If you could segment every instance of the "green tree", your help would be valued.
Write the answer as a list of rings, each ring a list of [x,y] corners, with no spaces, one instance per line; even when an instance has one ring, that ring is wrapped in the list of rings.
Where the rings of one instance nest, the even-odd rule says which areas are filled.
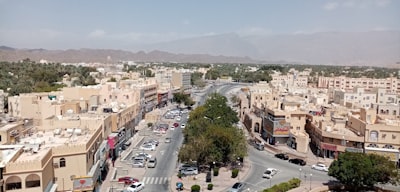
[[[329,169],[328,175],[336,178],[343,184],[347,186],[352,188],[352,190],[357,191],[363,188],[368,188],[372,187],[379,182],[380,183],[390,183],[394,184],[399,182],[399,176],[398,171],[395,166],[394,162],[391,162],[388,158],[374,154],[353,153],[349,152],[345,152],[340,154],[337,160],[333,161]]]

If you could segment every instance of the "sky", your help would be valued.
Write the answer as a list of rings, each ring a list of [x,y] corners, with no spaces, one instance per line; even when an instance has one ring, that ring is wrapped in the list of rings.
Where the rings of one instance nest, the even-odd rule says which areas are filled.
[[[362,32],[369,31],[400,30],[400,1],[396,0],[293,0],[289,1],[275,0],[204,0],[200,1],[188,0],[122,0],[116,1],[100,0],[0,0],[0,45],[18,48],[69,49],[86,48],[117,49],[127,50],[144,45],[195,37],[231,33],[235,33],[241,36],[289,34],[310,34],[320,32]]]

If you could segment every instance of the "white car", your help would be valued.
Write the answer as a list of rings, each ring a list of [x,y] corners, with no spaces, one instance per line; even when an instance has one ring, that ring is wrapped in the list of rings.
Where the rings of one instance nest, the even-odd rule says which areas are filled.
[[[190,167],[185,169],[180,170],[180,173],[184,175],[197,175],[198,173],[198,169],[194,167]]]
[[[134,183],[128,187],[127,188],[126,190],[129,192],[137,192],[143,190],[145,185],[143,182],[138,182]]]
[[[328,172],[329,168],[324,164],[320,163],[319,163],[312,165],[312,167],[310,168],[321,171]]]
[[[278,172],[277,169],[273,168],[267,168],[265,172],[263,174],[263,178],[271,179],[269,178],[271,178]]]
[[[185,128],[185,124],[181,124],[181,127],[182,129]]]
[[[155,145],[151,144],[144,144],[146,145],[142,145],[140,148],[141,150],[154,151],[156,147]]]

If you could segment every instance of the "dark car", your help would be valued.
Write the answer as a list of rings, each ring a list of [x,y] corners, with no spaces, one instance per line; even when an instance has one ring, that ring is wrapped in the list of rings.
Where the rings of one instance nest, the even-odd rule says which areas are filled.
[[[118,179],[119,184],[120,183],[124,183],[125,185],[129,185],[134,183],[139,182],[139,180],[135,178],[127,176],[123,177],[122,177]]]
[[[289,156],[287,154],[283,153],[279,153],[274,155],[276,156],[274,157],[284,160],[288,160],[289,158]]]
[[[297,158],[293,158],[295,159],[290,159],[289,162],[295,164],[303,166],[307,164],[306,163],[304,160]]]

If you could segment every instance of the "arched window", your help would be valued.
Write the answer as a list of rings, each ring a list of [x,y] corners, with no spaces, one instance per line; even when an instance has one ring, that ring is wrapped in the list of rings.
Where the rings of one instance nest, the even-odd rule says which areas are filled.
[[[66,162],[65,158],[60,158],[59,162],[60,166],[61,167],[65,167],[66,166]]]
[[[20,189],[22,188],[21,179],[20,177],[16,176],[12,176],[8,178],[7,177],[6,184],[6,190],[11,190]]]
[[[378,140],[378,132],[376,131],[371,131],[370,134],[369,141],[372,142],[377,142]]]
[[[259,123],[255,123],[254,128],[254,132],[259,133],[259,129],[260,125]]]
[[[27,176],[26,179],[25,184],[26,188],[40,187],[40,177],[36,174],[31,174]]]

